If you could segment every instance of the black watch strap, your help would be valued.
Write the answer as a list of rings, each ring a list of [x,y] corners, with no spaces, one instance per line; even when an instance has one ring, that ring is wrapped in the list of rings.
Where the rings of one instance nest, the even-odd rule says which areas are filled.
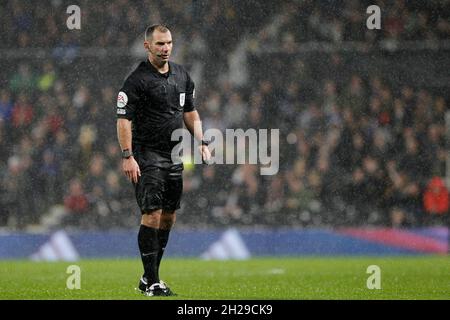
[[[201,143],[201,145],[206,145],[207,147],[210,143],[210,141],[208,140],[202,140]]]
[[[133,156],[132,150],[131,152],[129,149],[124,149],[126,150],[122,150],[122,157],[123,159],[127,159],[131,157],[132,156]]]

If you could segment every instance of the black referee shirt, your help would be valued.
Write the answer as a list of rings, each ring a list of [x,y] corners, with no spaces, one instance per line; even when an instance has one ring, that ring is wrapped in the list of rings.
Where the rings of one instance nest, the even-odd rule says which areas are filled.
[[[169,157],[173,147],[180,141],[171,141],[172,132],[176,129],[183,127],[183,113],[195,110],[194,105],[194,83],[184,68],[180,65],[169,62],[169,72],[161,75],[148,59],[140,64],[128,77],[119,92],[117,100],[117,117],[132,120],[132,141],[133,145],[143,146],[147,149]]]

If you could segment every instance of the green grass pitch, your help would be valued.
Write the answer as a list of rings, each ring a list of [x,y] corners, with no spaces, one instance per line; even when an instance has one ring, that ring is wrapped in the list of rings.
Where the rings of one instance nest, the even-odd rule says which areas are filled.
[[[189,299],[206,299],[210,300],[223,299],[271,299],[295,300],[304,299],[450,299],[450,257],[440,256],[423,257],[406,257],[384,258],[377,257],[345,258],[256,258],[244,261],[205,261],[198,259],[165,259],[162,264],[161,276],[179,296],[168,298],[155,298],[143,296],[134,291],[141,273],[140,260],[83,260],[72,263],[60,262],[0,261],[0,299]],[[69,290],[66,286],[67,279],[72,275],[66,272],[68,266],[73,264],[78,265],[81,271],[81,288]],[[369,265],[378,265],[381,272],[381,289],[367,289],[367,280],[371,275],[366,272]]]

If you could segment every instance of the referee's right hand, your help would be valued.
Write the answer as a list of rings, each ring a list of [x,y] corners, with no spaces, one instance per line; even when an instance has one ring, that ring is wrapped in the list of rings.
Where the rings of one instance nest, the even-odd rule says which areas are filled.
[[[141,175],[140,169],[138,164],[134,158],[133,156],[132,156],[127,159],[123,159],[122,163],[122,167],[125,174],[131,182],[136,183],[137,183],[139,178]]]

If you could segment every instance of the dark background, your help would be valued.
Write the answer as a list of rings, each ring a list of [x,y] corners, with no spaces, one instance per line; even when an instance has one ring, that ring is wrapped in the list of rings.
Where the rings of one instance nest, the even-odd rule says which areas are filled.
[[[448,191],[444,186],[448,153],[445,119],[449,103],[450,1],[138,1],[124,0],[102,1],[56,1],[1,1],[0,11],[0,225],[7,230],[35,229],[46,230],[62,226],[87,229],[129,228],[137,226],[140,217],[131,186],[122,173],[115,123],[115,99],[124,78],[145,55],[142,44],[144,30],[149,24],[164,23],[171,29],[174,41],[174,61],[185,65],[196,82],[197,106],[206,128],[280,129],[280,170],[275,176],[260,176],[258,165],[231,165],[195,166],[185,171],[184,197],[177,224],[188,227],[233,225],[326,227],[331,226],[379,226],[410,227],[446,224],[448,217]],[[366,9],[371,3],[381,7],[381,30],[368,30]],[[73,4],[81,7],[81,30],[68,30],[66,7]]]

